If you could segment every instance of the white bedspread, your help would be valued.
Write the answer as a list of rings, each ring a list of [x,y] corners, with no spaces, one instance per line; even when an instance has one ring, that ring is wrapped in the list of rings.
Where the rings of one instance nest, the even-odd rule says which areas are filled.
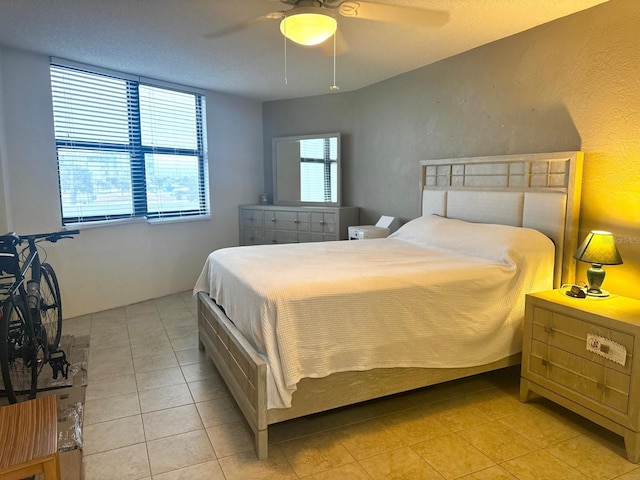
[[[263,356],[268,366],[268,408],[289,408],[298,381],[304,377],[323,377],[335,372],[390,367],[463,367],[486,364],[521,351],[521,326],[524,313],[524,293],[552,288],[553,262],[553,243],[539,232],[520,228],[468,223],[436,217],[422,217],[406,225],[388,239],[225,248],[210,254],[193,292],[205,291],[224,309],[228,317]]]

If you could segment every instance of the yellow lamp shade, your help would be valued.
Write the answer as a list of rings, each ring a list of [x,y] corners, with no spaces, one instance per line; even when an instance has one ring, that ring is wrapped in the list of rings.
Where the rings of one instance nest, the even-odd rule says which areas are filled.
[[[319,7],[309,7],[307,8],[295,8],[290,11],[292,13],[286,13],[280,24],[280,30],[285,37],[299,44],[307,46],[316,45],[322,43],[333,35],[337,28],[337,23],[336,19]]]

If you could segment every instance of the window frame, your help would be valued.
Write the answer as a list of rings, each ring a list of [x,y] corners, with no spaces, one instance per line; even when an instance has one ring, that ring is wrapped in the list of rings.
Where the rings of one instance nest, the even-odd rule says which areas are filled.
[[[51,57],[50,70],[54,67],[75,70],[87,74],[114,78],[126,82],[127,104],[128,143],[112,143],[96,141],[55,138],[56,158],[58,169],[59,195],[61,218],[64,226],[94,226],[146,219],[150,224],[162,221],[180,221],[206,219],[210,217],[208,178],[209,174],[206,141],[206,101],[204,92],[196,89],[76,63]],[[131,213],[79,216],[64,216],[59,153],[60,149],[71,150],[85,150],[119,154],[126,153],[130,160],[129,169],[131,181]],[[140,85],[192,95],[195,100],[196,149],[146,145],[142,143],[142,130],[140,110],[140,94],[139,89]],[[197,157],[198,209],[152,211],[148,210],[148,191],[145,157],[149,154]],[[55,105],[52,111],[55,117]]]

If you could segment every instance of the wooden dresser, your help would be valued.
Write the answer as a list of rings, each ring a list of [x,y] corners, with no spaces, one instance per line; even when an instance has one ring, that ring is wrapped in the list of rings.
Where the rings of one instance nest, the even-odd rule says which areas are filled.
[[[628,460],[635,463],[640,462],[640,300],[613,295],[605,298],[588,297],[584,299],[572,298],[565,295],[563,289],[527,295],[526,299],[520,396],[522,401],[527,401],[533,391],[624,437]]]
[[[348,239],[348,226],[359,224],[359,207],[323,207],[301,206],[257,205],[243,205],[239,207],[240,229],[240,245],[251,245],[281,243],[291,243],[342,240]]]

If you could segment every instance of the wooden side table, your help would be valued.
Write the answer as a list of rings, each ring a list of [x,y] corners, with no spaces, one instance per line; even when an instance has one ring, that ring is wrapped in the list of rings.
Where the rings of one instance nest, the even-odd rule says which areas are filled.
[[[57,445],[57,402],[55,394],[42,397],[0,408],[0,480],[19,480],[32,475],[43,474],[46,480],[61,480],[59,459]]]
[[[523,336],[523,348],[520,396],[522,401],[527,401],[533,391],[624,437],[628,460],[635,463],[640,462],[640,300],[615,295],[601,299],[595,298],[577,299],[566,296],[561,289],[527,295]],[[615,349],[620,354],[613,356]]]

